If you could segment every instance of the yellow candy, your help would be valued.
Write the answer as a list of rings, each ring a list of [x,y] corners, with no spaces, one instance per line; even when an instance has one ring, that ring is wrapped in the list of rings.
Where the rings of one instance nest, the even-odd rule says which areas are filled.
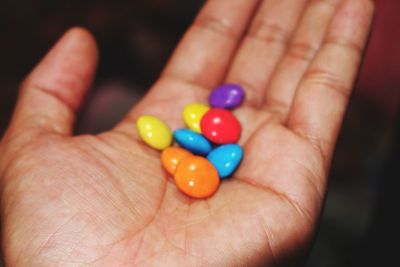
[[[163,122],[157,118],[149,115],[145,115],[140,117],[136,122],[139,134],[143,141],[153,148],[160,150],[164,149],[171,145],[172,141],[172,135],[170,130],[168,126]]]
[[[207,106],[201,104],[193,103],[194,104],[190,104],[185,107],[183,113],[183,117],[184,121],[188,128],[198,133],[202,133],[201,132],[200,122],[203,116],[210,108]]]

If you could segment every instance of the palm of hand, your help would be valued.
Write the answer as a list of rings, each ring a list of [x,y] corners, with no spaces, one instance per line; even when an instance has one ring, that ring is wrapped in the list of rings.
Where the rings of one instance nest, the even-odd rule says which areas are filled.
[[[236,111],[245,131],[241,139],[245,152],[245,159],[233,178],[222,183],[220,189],[213,197],[203,200],[192,200],[178,192],[172,181],[161,168],[159,153],[147,147],[137,138],[134,121],[138,115],[148,113],[160,116],[174,128],[181,124],[180,112],[185,104],[193,102],[204,102],[208,93],[198,86],[174,75],[167,75],[154,86],[151,92],[132,112],[127,118],[114,129],[103,134],[72,137],[42,130],[27,132],[22,130],[6,136],[3,141],[3,155],[0,166],[5,186],[3,191],[4,237],[6,261],[15,266],[60,265],[127,266],[136,264],[155,265],[191,266],[198,264],[209,266],[230,266],[262,263],[279,264],[287,254],[293,255],[310,241],[318,218],[324,195],[327,171],[336,133],[332,133],[330,140],[313,140],[315,132],[309,133],[303,127],[306,123],[288,113],[283,118],[268,108],[248,103]],[[43,98],[60,97],[45,86],[34,90]],[[338,130],[343,108],[338,113],[333,132]],[[186,53],[184,42],[177,52],[175,62],[179,62],[179,53]],[[174,72],[174,63],[169,64],[170,73]],[[288,86],[293,83],[299,84],[303,81],[287,81]],[[86,33],[80,32],[81,38],[89,38]],[[61,100],[69,101],[67,96],[61,94]],[[92,63],[88,68],[88,73],[93,71]],[[210,73],[206,78],[215,79]]]
[[[262,258],[266,256],[273,258],[274,253],[290,248],[292,242],[303,242],[311,233],[321,194],[312,183],[312,175],[321,164],[315,150],[281,126],[272,126],[248,141],[245,146],[246,158],[237,176],[223,183],[215,196],[205,200],[191,200],[178,192],[172,181],[161,168],[158,152],[153,151],[131,137],[117,132],[111,132],[96,136],[85,136],[72,139],[55,136],[44,136],[24,150],[9,168],[9,172],[16,176],[5,190],[10,199],[6,211],[10,219],[19,218],[19,224],[10,226],[11,236],[26,236],[11,243],[17,254],[21,250],[31,252],[18,260],[31,262],[40,254],[56,262],[105,263],[109,266],[132,263],[154,263],[161,259],[166,263],[179,262],[183,265],[214,258],[221,262],[238,263],[248,257]],[[280,169],[283,163],[285,170],[275,174],[274,170]],[[14,166],[29,161],[24,168]],[[288,149],[294,156],[287,156]],[[261,154],[265,146],[267,153]]]

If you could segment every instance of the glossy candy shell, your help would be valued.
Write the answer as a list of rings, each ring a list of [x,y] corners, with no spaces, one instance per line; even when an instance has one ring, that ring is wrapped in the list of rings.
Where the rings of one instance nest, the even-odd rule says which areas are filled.
[[[236,143],[239,141],[241,133],[241,126],[239,122],[233,114],[233,113],[227,110],[216,108],[212,108],[204,115],[201,121],[201,127],[203,135],[209,140],[214,143],[219,144],[223,144]]]
[[[201,133],[200,122],[205,113],[210,109],[208,106],[200,104],[195,103],[187,105],[184,109],[183,114],[183,118],[185,123],[188,128],[198,133]]]
[[[191,197],[196,198],[206,198],[212,195],[216,192],[219,186],[220,182],[217,170],[214,167],[208,160],[202,157],[198,156],[191,156],[181,160],[181,161],[178,165],[174,175],[174,178],[177,186],[182,192]]]
[[[142,140],[147,144],[153,148],[160,150],[164,149],[171,145],[172,141],[172,135],[170,130],[168,126],[163,122],[154,116],[149,115],[145,115],[140,117],[136,122],[139,134]]]
[[[164,150],[163,151],[161,155],[161,160],[162,164],[165,169],[169,174],[173,175],[179,162],[183,159],[190,156],[193,156],[193,154],[186,150],[182,148],[176,147],[169,147]]]
[[[182,147],[186,149],[195,154],[202,155],[206,155],[212,150],[212,146],[210,142],[202,135],[191,130],[187,129],[179,129],[174,132],[174,137],[177,143]]]
[[[242,159],[243,155],[243,150],[239,145],[235,144],[226,144],[228,145],[223,145],[216,148],[208,154],[207,158],[214,166],[216,168],[221,179],[228,177],[236,170],[240,163]]]
[[[215,108],[233,109],[241,104],[244,98],[244,91],[242,87],[240,85],[236,84],[223,84],[212,91],[209,97],[209,101],[211,106]]]

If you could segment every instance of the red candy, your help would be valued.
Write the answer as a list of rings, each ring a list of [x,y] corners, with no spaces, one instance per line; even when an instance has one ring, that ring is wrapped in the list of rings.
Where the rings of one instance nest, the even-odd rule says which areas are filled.
[[[241,126],[239,122],[233,114],[233,113],[227,110],[223,109],[216,108],[212,108],[204,115],[202,119],[200,124],[202,133],[206,138],[214,143],[219,144],[225,144],[236,143],[239,141],[241,133]]]

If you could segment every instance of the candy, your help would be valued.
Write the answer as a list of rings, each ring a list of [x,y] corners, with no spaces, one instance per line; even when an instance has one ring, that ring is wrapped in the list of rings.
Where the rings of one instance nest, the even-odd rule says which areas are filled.
[[[187,129],[178,129],[173,134],[176,141],[179,145],[185,148],[191,152],[195,154],[202,155],[206,155],[212,150],[212,146],[210,142],[203,136],[191,130]]]
[[[164,149],[170,145],[172,141],[172,135],[170,130],[166,124],[157,118],[153,116],[149,115],[145,115],[140,117],[136,122],[139,134],[142,140],[146,143],[153,148],[160,150]]]
[[[183,113],[183,117],[184,121],[188,128],[198,133],[201,133],[200,122],[203,116],[210,108],[207,106],[201,104],[193,103],[194,104],[190,104],[185,107]]]
[[[213,90],[209,96],[210,107],[199,103],[193,103],[185,106],[182,114],[184,122],[189,129],[179,129],[174,131],[173,136],[167,125],[160,120],[153,116],[142,116],[136,121],[139,134],[143,141],[155,149],[162,150],[161,157],[161,163],[165,170],[174,177],[175,183],[179,190],[192,198],[206,198],[212,196],[218,189],[220,182],[224,179],[233,175],[243,158],[243,150],[240,145],[236,144],[239,140],[241,135],[241,124],[235,116],[229,109],[235,108],[243,102],[244,96],[244,89],[239,84],[223,84]],[[173,137],[181,147],[171,147]]]
[[[192,156],[192,153],[184,149],[177,147],[169,147],[164,150],[163,151],[161,155],[161,161],[163,166],[169,174],[173,175],[175,171],[177,166],[181,160],[187,157]]]
[[[207,158],[213,165],[217,170],[219,175],[221,179],[228,177],[235,171],[239,164],[243,156],[243,150],[239,145],[235,144],[226,144],[228,145],[223,145],[216,148],[208,154]]]
[[[205,137],[209,140],[217,144],[237,143],[240,138],[241,132],[241,126],[239,122],[234,115],[230,111],[222,109],[216,108],[212,108],[204,115],[200,123],[202,132]]]
[[[175,182],[177,187],[184,193],[191,197],[196,198],[205,198],[210,196],[215,193],[218,188],[220,181],[217,170],[214,167],[208,160],[202,157],[196,156],[190,156],[181,160],[181,161],[178,165],[174,175]]]
[[[244,96],[244,92],[243,88],[239,85],[235,84],[225,84],[221,86],[220,86],[213,90],[209,97],[209,101],[211,106],[216,108],[220,108],[231,109],[236,107],[240,105],[243,100]]]

